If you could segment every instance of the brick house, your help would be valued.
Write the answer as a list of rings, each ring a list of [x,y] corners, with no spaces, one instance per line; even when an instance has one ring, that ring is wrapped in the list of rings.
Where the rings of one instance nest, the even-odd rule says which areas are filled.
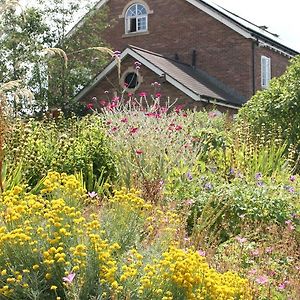
[[[158,93],[161,98],[168,97],[175,99],[189,107],[206,107],[212,104],[217,105],[220,110],[236,110],[242,105],[257,91],[268,87],[270,79],[281,75],[286,69],[289,59],[298,54],[295,50],[288,47],[280,40],[278,36],[268,31],[265,26],[257,26],[246,20],[207,0],[101,0],[96,6],[96,10],[108,6],[108,17],[112,22],[101,37],[114,49],[123,50],[120,56],[121,62],[121,74],[119,78],[117,64],[114,60],[91,81],[75,98],[80,101],[89,102],[93,99],[101,100],[104,96],[104,91],[110,95],[120,93],[129,93],[137,95],[142,91],[154,95]],[[76,29],[84,25],[85,17],[70,31],[69,36],[76,33]]]

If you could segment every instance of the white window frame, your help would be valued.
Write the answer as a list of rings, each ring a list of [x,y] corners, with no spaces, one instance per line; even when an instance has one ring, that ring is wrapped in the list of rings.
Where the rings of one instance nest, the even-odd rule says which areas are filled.
[[[146,32],[148,31],[148,12],[147,8],[144,4],[140,3],[137,3],[130,5],[126,11],[125,16],[125,33],[128,34],[133,34],[137,33]],[[138,5],[139,5],[143,6],[146,12],[146,14],[142,15],[138,15],[137,13],[137,9]],[[145,29],[140,29],[138,28],[138,24],[139,20],[144,19],[145,17],[146,25]],[[136,21],[136,31],[130,31],[131,23],[131,19],[135,19]],[[136,9],[136,15],[134,16],[127,16],[128,12],[133,8],[131,7],[135,7]]]
[[[271,79],[271,58],[266,56],[261,56],[261,87],[263,88],[267,88],[269,87],[269,83]]]

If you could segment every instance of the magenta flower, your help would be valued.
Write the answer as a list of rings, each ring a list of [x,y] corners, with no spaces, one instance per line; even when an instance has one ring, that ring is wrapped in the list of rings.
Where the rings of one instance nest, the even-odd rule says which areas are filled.
[[[155,96],[155,98],[160,98],[161,97],[161,93],[156,93]]]
[[[122,118],[120,121],[123,123],[127,123],[128,122],[128,118],[124,117],[126,118]]]
[[[138,149],[134,152],[138,155],[144,154],[143,153],[143,151],[139,149]]]
[[[87,109],[93,109],[94,106],[93,103],[89,103],[86,105]]]
[[[102,106],[106,106],[107,102],[107,101],[102,99],[102,100],[99,101],[100,105]]]
[[[256,281],[257,283],[263,285],[267,283],[268,283],[269,280],[267,276],[262,275],[260,276],[256,279]]]
[[[285,281],[278,285],[278,289],[280,290],[284,290],[287,286],[289,283],[289,281],[285,280]]]
[[[130,129],[130,134],[134,134],[137,133],[138,129],[139,128],[135,127]]]
[[[183,127],[180,125],[176,125],[175,128],[176,131],[180,131]]]
[[[138,95],[141,97],[146,97],[147,95],[147,93],[146,92],[142,92]]]
[[[70,273],[68,276],[64,277],[63,276],[63,281],[67,283],[71,284],[75,277],[75,273]]]

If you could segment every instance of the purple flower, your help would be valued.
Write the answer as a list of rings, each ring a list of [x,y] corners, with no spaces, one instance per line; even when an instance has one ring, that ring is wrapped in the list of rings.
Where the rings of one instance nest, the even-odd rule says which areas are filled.
[[[261,180],[262,178],[262,174],[263,173],[259,172],[255,174],[255,179],[257,180]]]
[[[295,191],[294,187],[289,187],[288,190],[290,193],[294,193]]]
[[[262,181],[257,181],[257,186],[262,187],[264,185]]]
[[[292,231],[296,228],[295,227],[292,222],[291,220],[287,220],[286,222],[285,220],[285,223],[290,231]]]
[[[296,180],[296,176],[295,175],[291,175],[289,179],[292,183],[293,182]]]
[[[265,252],[269,254],[272,253],[273,249],[272,247],[267,247],[265,251]]]
[[[263,285],[267,283],[268,283],[269,280],[267,276],[262,275],[260,276],[256,279],[256,281],[257,283]]]
[[[259,251],[260,250],[256,249],[252,251],[251,250],[251,255],[255,257],[258,257],[259,255]]]
[[[88,194],[90,198],[94,198],[98,196],[98,194],[94,191],[90,192],[88,192]]]
[[[75,273],[70,273],[68,276],[64,277],[63,276],[63,281],[67,283],[71,284],[75,277]]]
[[[187,179],[191,181],[193,178],[192,174],[189,172],[186,174]]]
[[[213,188],[212,184],[208,182],[208,184],[207,182],[204,186],[205,189],[210,191],[210,190],[214,189]]]

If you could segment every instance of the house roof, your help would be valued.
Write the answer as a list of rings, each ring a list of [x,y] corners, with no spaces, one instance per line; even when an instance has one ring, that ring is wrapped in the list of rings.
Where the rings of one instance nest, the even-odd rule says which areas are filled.
[[[190,66],[171,59],[150,51],[133,46],[130,46],[121,53],[121,61],[130,56],[141,63],[159,76],[165,79],[165,81],[171,84],[196,101],[212,102],[219,105],[232,108],[237,108],[246,102],[245,98],[237,94],[228,87],[214,78],[211,77],[204,72],[196,69]],[[108,74],[117,67],[117,62],[114,60],[100,73],[76,96],[75,100],[79,100],[83,98]]]
[[[185,1],[207,13],[209,15],[216,19],[240,34],[247,38],[255,40],[261,45],[259,46],[265,46],[271,48],[276,51],[279,51],[286,56],[291,57],[299,54],[299,52],[287,46],[287,44],[275,34],[270,32],[263,26],[258,26],[251,22],[216,4],[209,0],[185,0]],[[67,37],[70,37],[78,28],[84,24],[86,15],[68,32]],[[94,7],[94,9],[99,9],[104,5],[110,0],[100,0]]]

